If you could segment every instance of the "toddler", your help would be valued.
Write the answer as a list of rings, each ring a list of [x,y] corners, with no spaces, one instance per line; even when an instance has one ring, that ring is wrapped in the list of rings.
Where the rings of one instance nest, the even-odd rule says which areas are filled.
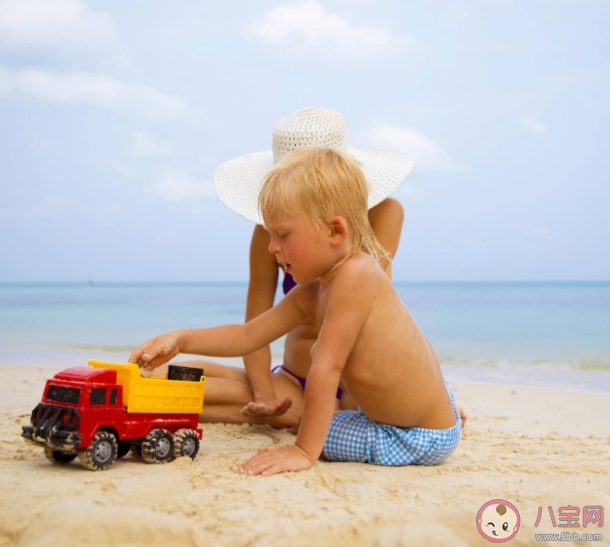
[[[267,446],[242,465],[239,470],[253,475],[305,470],[312,467],[320,456],[332,461],[352,461],[391,466],[414,464],[438,464],[455,450],[460,439],[462,423],[449,385],[445,382],[433,349],[399,297],[377,261],[384,251],[377,241],[368,221],[368,185],[354,159],[332,149],[306,148],[292,152],[266,176],[259,197],[259,208],[270,236],[269,249],[298,285],[272,309],[245,324],[171,332],[150,340],[131,354],[130,361],[150,370],[164,364],[179,353],[224,357],[248,355],[284,335],[310,317],[315,321],[320,335],[311,351],[312,365],[307,380],[302,420],[295,444],[291,446]],[[359,410],[334,413],[336,392],[340,382],[358,404]]]

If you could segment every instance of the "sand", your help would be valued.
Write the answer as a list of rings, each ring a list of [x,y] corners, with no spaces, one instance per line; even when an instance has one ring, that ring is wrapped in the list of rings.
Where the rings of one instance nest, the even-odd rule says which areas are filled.
[[[516,505],[521,517],[521,529],[508,545],[544,545],[534,540],[534,533],[566,531],[552,527],[547,507],[576,506],[601,505],[610,511],[610,395],[491,384],[453,383],[456,397],[471,415],[458,451],[439,467],[385,468],[363,464],[319,463],[310,471],[266,477],[243,476],[235,473],[236,467],[264,445],[293,443],[293,435],[263,426],[205,425],[202,449],[195,461],[183,459],[164,465],[149,465],[129,457],[116,462],[109,470],[95,473],[82,468],[77,460],[65,467],[47,463],[41,449],[27,444],[20,438],[21,425],[28,424],[30,412],[41,396],[45,380],[58,370],[46,368],[6,367],[0,368],[0,432],[3,448],[0,454],[0,545],[8,547],[132,546],[136,547],[271,546],[443,546],[490,545],[475,528],[477,510],[490,499],[502,498]],[[589,526],[576,532],[602,533],[610,541],[610,523],[601,528]],[[539,506],[545,509],[538,529],[534,527]]]

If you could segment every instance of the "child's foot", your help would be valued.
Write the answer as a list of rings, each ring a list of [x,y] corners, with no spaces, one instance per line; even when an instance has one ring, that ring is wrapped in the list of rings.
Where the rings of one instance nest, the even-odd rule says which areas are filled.
[[[459,412],[461,419],[462,423],[462,427],[464,427],[468,419],[468,416],[461,405],[457,405],[457,408]]]

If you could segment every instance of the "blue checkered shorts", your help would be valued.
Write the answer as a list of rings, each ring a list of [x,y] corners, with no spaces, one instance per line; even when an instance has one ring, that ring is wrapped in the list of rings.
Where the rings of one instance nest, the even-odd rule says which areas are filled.
[[[340,412],[335,415],[323,448],[323,453],[326,459],[333,461],[369,463],[388,466],[421,465],[437,465],[454,452],[461,438],[462,424],[453,393],[448,383],[444,381],[457,417],[457,424],[449,429],[401,428],[389,425],[379,424],[369,419],[361,410]]]

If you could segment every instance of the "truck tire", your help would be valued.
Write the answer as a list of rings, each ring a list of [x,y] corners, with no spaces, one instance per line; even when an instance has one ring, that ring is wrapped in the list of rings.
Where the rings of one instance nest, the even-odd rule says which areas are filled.
[[[132,458],[141,458],[142,456],[142,451],[141,444],[135,444],[135,443],[131,445],[130,454]]]
[[[173,436],[169,431],[162,429],[152,429],[144,438],[141,445],[142,457],[148,463],[162,464],[171,460],[173,456],[174,446]]]
[[[174,435],[174,449],[173,454],[175,458],[184,457],[189,457],[194,460],[200,448],[200,442],[199,437],[196,431],[191,429],[179,429]]]
[[[131,447],[131,443],[118,443],[117,455],[117,459],[123,458],[124,457],[128,454],[130,453]]]
[[[84,467],[90,470],[97,471],[104,470],[111,466],[116,457],[118,449],[116,437],[111,433],[104,431],[98,431],[93,438],[90,446],[85,450],[78,453],[79,459]]]
[[[46,447],[44,451],[46,457],[51,463],[65,465],[70,463],[77,457],[77,453],[67,453],[50,448]]]

